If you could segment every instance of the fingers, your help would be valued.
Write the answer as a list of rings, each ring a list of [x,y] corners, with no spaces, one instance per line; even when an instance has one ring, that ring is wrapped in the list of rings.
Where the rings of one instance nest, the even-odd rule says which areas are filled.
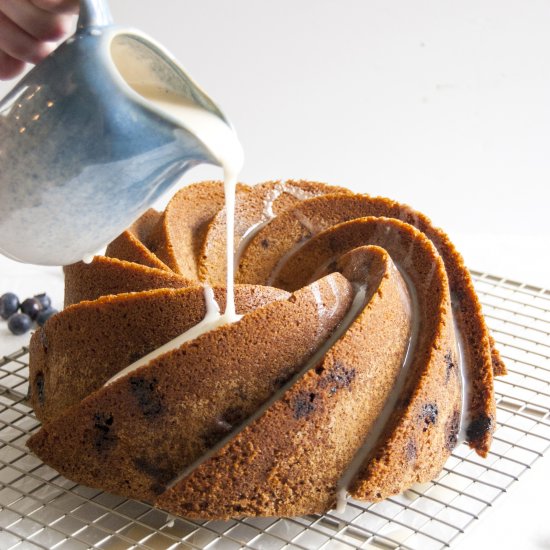
[[[34,63],[38,62],[48,55],[52,47],[45,42],[41,42],[27,33],[10,20],[6,15],[0,12],[0,50],[12,57],[19,60]]]
[[[23,61],[14,58],[2,51],[0,51],[0,80],[6,80],[14,78],[18,75],[24,70],[25,64]]]
[[[53,50],[54,46],[51,42],[58,41],[70,30],[73,19],[71,14],[78,13],[79,0],[0,0],[0,79],[6,79],[13,78],[23,70],[25,62],[36,63],[42,60]]]
[[[29,0],[0,0],[0,9],[4,14],[8,18],[17,26],[28,34],[40,41],[53,41],[58,40],[64,36],[69,30],[70,16],[62,15],[57,15],[44,10],[35,5]]]
[[[78,13],[79,7],[79,0],[31,0],[32,4],[33,4],[38,8],[51,13],[64,14],[74,14]]]

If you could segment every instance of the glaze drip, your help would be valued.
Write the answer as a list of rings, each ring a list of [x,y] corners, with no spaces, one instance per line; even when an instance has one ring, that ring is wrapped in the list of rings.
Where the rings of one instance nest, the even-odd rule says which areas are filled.
[[[223,323],[231,323],[240,320],[235,311],[234,288],[234,259],[233,255],[236,183],[244,162],[244,157],[242,148],[235,132],[231,126],[219,116],[205,109],[185,96],[181,95],[160,87],[131,81],[131,73],[128,79],[129,85],[139,94],[148,100],[153,108],[171,116],[184,128],[192,132],[209,150],[223,169],[224,177],[224,185],[227,219],[226,243],[227,253],[226,309],[222,317]]]
[[[403,269],[396,266],[404,284],[401,295],[407,304],[411,319],[411,330],[406,351],[400,373],[388,398],[381,412],[354,458],[338,482],[336,494],[337,499],[336,508],[337,513],[343,513],[346,507],[348,488],[370,454],[379,438],[382,434],[387,423],[401,394],[414,358],[419,336],[419,309],[417,292],[412,280]]]
[[[284,193],[289,194],[299,200],[306,200],[315,197],[315,193],[307,191],[289,183],[289,181],[277,183],[273,189],[268,192],[264,200],[263,210],[260,221],[250,226],[244,233],[238,244],[235,254],[235,265],[239,265],[240,259],[250,242],[260,230],[272,221],[277,216],[273,209],[275,201]]]
[[[147,364],[154,359],[162,355],[180,347],[187,342],[228,323],[227,313],[221,316],[219,307],[215,299],[212,287],[204,286],[204,296],[206,308],[206,313],[203,319],[196,325],[128,366],[107,381],[105,385],[109,385],[118,379],[126,375]],[[234,313],[234,319],[240,320],[241,316]]]

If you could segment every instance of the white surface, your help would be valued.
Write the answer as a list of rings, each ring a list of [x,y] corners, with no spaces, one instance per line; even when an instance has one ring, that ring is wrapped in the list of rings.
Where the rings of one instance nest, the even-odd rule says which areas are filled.
[[[14,292],[21,300],[45,292],[52,298],[52,306],[56,309],[61,310],[63,306],[63,274],[61,268],[54,267],[32,266],[15,262],[0,255],[0,296],[6,292]],[[15,336],[8,330],[7,321],[0,318],[0,357],[15,351],[28,344],[29,334]]]
[[[110,0],[117,23],[138,27],[164,43],[226,112],[238,130],[247,157],[242,179],[249,184],[269,179],[294,178],[315,179],[401,200],[425,212],[453,238],[469,266],[542,286],[550,286],[549,224],[550,182],[550,68],[548,64],[550,3],[541,1],[498,0],[452,2],[448,0],[390,1],[279,0],[275,2],[204,0],[191,2]],[[550,483],[549,459],[540,462],[464,539],[460,548],[550,548],[550,534],[546,498]],[[33,294],[44,290],[61,296],[55,272],[20,266],[1,260],[1,289]],[[221,176],[220,170],[202,166],[187,175],[185,182]],[[1,353],[18,348],[24,338],[7,337],[0,327]],[[7,92],[12,84],[0,84],[0,96]]]
[[[550,525],[548,519],[548,491],[550,484],[550,459],[546,456],[535,464],[532,469],[523,475],[518,482],[513,484],[507,493],[497,500],[493,508],[484,513],[480,518],[464,536],[457,541],[456,550],[484,550],[488,549],[511,550],[548,550],[550,546]]]

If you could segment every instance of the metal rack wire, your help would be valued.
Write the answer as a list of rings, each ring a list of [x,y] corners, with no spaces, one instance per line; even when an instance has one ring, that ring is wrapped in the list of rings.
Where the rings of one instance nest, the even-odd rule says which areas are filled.
[[[529,468],[550,449],[550,291],[487,274],[472,272],[490,326],[508,367],[509,375],[496,382],[498,426],[489,458],[482,460],[465,445],[458,447],[437,479],[377,504],[350,501],[344,513],[294,518],[271,518],[200,522],[170,517],[146,504],[121,498],[68,481],[28,452],[24,442],[39,425],[25,401],[27,390],[28,349],[24,348],[0,360],[0,549],[34,549],[77,550],[89,548],[117,550],[133,548],[157,549],[212,549],[255,548],[260,549],[367,548],[437,549],[447,547],[462,533]]]

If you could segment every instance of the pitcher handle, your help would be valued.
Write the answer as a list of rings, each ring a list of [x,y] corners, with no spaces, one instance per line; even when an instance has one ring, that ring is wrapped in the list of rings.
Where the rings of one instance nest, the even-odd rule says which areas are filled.
[[[81,0],[80,5],[80,13],[77,28],[80,30],[92,26],[104,26],[111,25],[113,21],[108,4],[107,0]]]

